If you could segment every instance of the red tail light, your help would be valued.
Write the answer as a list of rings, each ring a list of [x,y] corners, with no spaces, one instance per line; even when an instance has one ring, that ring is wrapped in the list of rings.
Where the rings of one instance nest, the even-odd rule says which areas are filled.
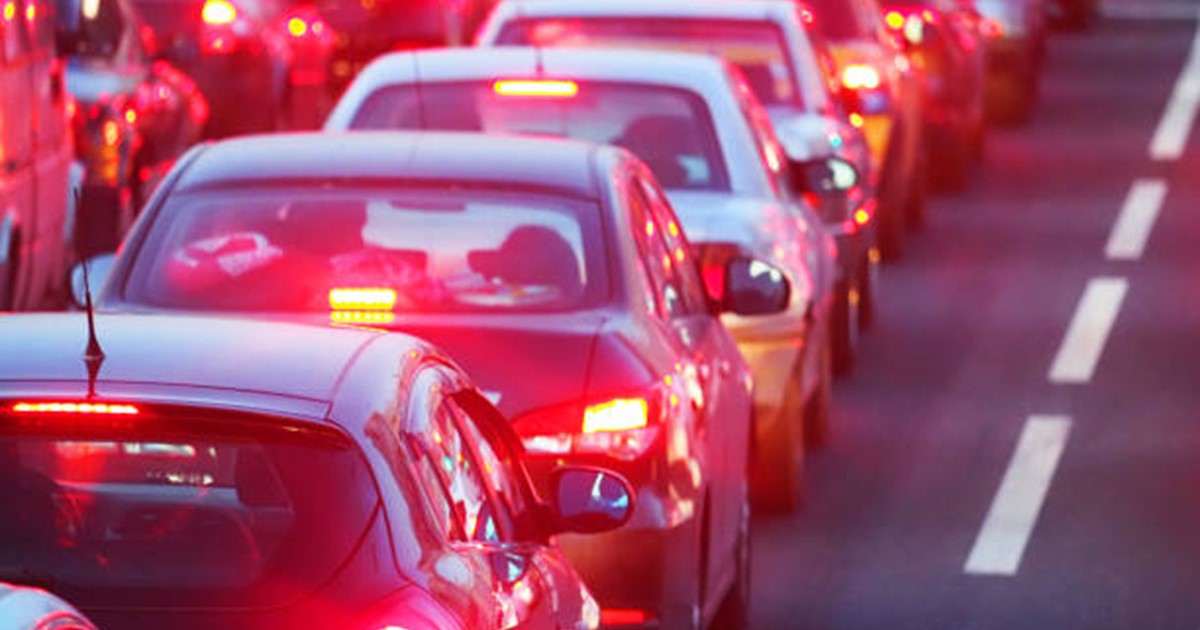
[[[493,90],[498,96],[545,98],[573,98],[578,94],[579,88],[577,82],[564,80],[496,80],[493,85]]]
[[[104,403],[73,401],[44,401],[30,402],[23,401],[14,403],[10,408],[13,413],[21,415],[52,414],[116,415],[137,415],[141,412],[136,405],[117,403]]]
[[[657,438],[662,407],[656,398],[630,397],[614,398],[590,405],[568,404],[534,410],[516,419],[514,427],[530,453],[563,455],[573,453],[603,454],[622,460],[635,459],[647,452]]]
[[[601,622],[603,626],[616,625],[641,625],[647,622],[648,616],[646,612],[638,609],[602,609],[601,614]]]
[[[202,21],[206,24],[212,26],[219,26],[230,25],[237,19],[238,13],[235,6],[227,0],[207,0],[203,6],[201,14]]]
[[[842,72],[842,82],[844,87],[851,90],[859,90],[861,89],[872,90],[879,88],[881,84],[881,78],[878,72],[874,67],[864,64],[852,64],[845,67]]]

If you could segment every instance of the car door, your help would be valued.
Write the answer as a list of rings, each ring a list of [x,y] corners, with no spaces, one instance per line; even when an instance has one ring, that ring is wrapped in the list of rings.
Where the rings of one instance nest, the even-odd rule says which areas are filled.
[[[556,627],[556,601],[560,598],[553,569],[540,541],[521,541],[519,522],[527,507],[515,492],[505,491],[513,486],[497,452],[477,428],[475,418],[456,397],[462,388],[462,381],[448,365],[431,365],[416,376],[413,386],[420,402],[409,411],[403,436],[423,480],[445,499],[452,548],[470,565],[486,568],[475,573],[488,578],[472,586],[472,617],[487,619],[487,628],[535,628]]]
[[[34,252],[26,243],[37,234],[38,222],[33,164],[34,158],[34,106],[30,43],[24,25],[24,4],[15,0],[0,0],[0,123],[0,309],[24,306],[29,289],[30,269],[35,263]]]
[[[725,402],[733,399],[723,385],[740,355],[727,332],[713,315],[705,296],[692,251],[665,196],[648,171],[639,169],[630,183],[630,205],[636,241],[658,303],[657,317],[672,331],[681,361],[677,370],[691,396],[697,415],[696,441],[699,445],[705,467],[703,475],[708,482],[709,544],[705,602],[730,573],[737,534],[737,519],[742,493],[749,425],[745,409],[734,411]]]

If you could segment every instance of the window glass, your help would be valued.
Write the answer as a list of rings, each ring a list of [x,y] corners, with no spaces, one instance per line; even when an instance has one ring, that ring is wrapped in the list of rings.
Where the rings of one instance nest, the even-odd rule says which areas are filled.
[[[506,23],[498,39],[500,44],[513,45],[592,47],[648,48],[716,55],[739,67],[749,78],[759,96],[765,103],[802,105],[802,95],[796,84],[784,36],[777,25],[769,21],[690,19],[605,18],[522,18]]]
[[[14,63],[26,59],[30,52],[26,29],[22,28],[22,20],[17,19],[17,15],[24,12],[24,3],[18,0],[0,0],[0,12],[6,15],[10,13],[14,16],[10,19],[0,18],[0,39],[2,39],[4,61]]]
[[[25,10],[26,23],[30,34],[30,39],[40,54],[51,55],[55,54],[55,38],[53,16],[53,6],[43,0],[29,0]]]
[[[78,41],[74,51],[75,55],[81,57],[112,58],[119,50],[125,26],[124,18],[117,0],[82,0],[78,5],[81,15]]]
[[[657,223],[650,209],[650,203],[642,186],[636,184],[630,188],[630,204],[635,237],[653,290],[659,316],[665,319],[679,317],[685,315],[688,309],[675,267],[686,259],[671,250],[664,239],[664,228]]]
[[[816,29],[825,36],[835,41],[868,37],[872,34],[871,25],[863,20],[856,0],[810,0],[814,16],[813,23]]]
[[[587,307],[605,296],[604,256],[599,211],[595,203],[555,196],[475,189],[468,191],[447,188],[407,189],[398,184],[380,189],[340,189],[327,187],[186,193],[174,195],[156,223],[148,245],[139,253],[127,289],[127,298],[134,302],[174,308],[249,311],[329,311],[331,289],[350,287],[388,288],[395,292],[394,311],[407,312],[563,311]]]
[[[355,129],[378,129],[473,131],[565,137],[601,144],[614,144],[630,150],[648,164],[662,184],[669,189],[729,190],[728,179],[711,115],[702,100],[691,92],[656,85],[595,82],[577,84],[575,95],[554,97],[526,97],[499,94],[493,80],[477,82],[422,83],[420,91],[407,86],[387,86],[368,96],[350,126]]]
[[[660,189],[644,179],[638,179],[639,183],[649,202],[649,208],[666,246],[673,260],[669,273],[674,279],[673,284],[679,288],[684,310],[694,314],[707,313],[707,302],[692,251],[681,226],[670,205]]]
[[[467,410],[451,400],[448,404],[456,409],[464,434],[476,445],[484,480],[501,505],[502,515],[515,515],[523,513],[526,509],[526,497],[520,486],[521,479],[518,475],[519,462],[516,455],[504,444],[494,443],[481,432],[476,420]]]
[[[237,607],[266,608],[285,605],[311,593],[334,575],[355,549],[379,501],[370,471],[354,447],[288,436],[251,438],[242,430],[225,438],[206,421],[205,429],[165,434],[146,432],[114,439],[114,431],[46,436],[25,433],[0,435],[0,554],[0,580],[19,582],[31,575],[56,585],[56,590],[79,606],[119,606],[151,600],[163,608]]]

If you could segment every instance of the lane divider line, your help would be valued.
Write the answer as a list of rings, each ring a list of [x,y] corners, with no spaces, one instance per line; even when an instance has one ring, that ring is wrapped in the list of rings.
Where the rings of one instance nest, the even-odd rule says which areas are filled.
[[[1187,144],[1200,102],[1200,27],[1198,27],[1188,59],[1174,87],[1169,101],[1156,129],[1149,148],[1149,158],[1158,161],[1176,160],[1181,157]]]
[[[1142,256],[1148,239],[1159,214],[1168,190],[1166,182],[1160,179],[1138,179],[1132,184],[1106,246],[1106,257],[1111,260],[1137,260]]]
[[[1092,377],[1128,290],[1128,281],[1123,278],[1101,277],[1090,280],[1078,305],[1047,376],[1050,382],[1064,384],[1081,384],[1089,382]]]
[[[971,575],[1014,576],[1018,572],[1022,558],[1035,526],[1066,444],[1072,421],[1068,416],[1048,415],[1033,415],[1028,418],[1003,479],[964,566],[964,572]]]

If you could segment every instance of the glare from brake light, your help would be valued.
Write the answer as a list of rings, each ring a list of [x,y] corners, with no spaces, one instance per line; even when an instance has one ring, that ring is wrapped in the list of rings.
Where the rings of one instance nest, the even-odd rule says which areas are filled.
[[[112,415],[137,415],[140,411],[135,405],[126,404],[76,402],[18,402],[11,406],[12,412],[19,414],[89,414]]]
[[[860,226],[864,226],[869,223],[872,217],[871,213],[861,207],[853,213],[853,219],[856,224]]]
[[[336,310],[331,313],[331,322],[341,324],[389,324],[395,321],[395,313],[386,311]]]
[[[575,81],[555,80],[498,80],[493,85],[493,90],[497,95],[513,97],[562,98],[571,98],[578,94],[578,85]]]
[[[646,427],[648,422],[648,406],[645,399],[616,399],[603,403],[587,407],[585,411],[582,432],[587,433],[622,431]]]
[[[898,11],[888,11],[885,16],[885,21],[888,26],[894,30],[899,30],[904,26],[906,19],[905,15]]]
[[[846,66],[842,73],[842,82],[845,87],[852,90],[863,89],[875,89],[880,86],[881,80],[878,72],[871,66],[859,64]]]
[[[202,19],[205,24],[212,25],[226,25],[231,24],[237,19],[237,9],[227,0],[207,0],[202,9]]]
[[[336,288],[329,291],[329,304],[331,309],[338,311],[391,311],[397,303],[397,294],[395,290],[387,288]]]
[[[299,17],[293,17],[288,20],[287,25],[288,31],[294,38],[303,38],[309,31],[309,25],[305,20]]]

